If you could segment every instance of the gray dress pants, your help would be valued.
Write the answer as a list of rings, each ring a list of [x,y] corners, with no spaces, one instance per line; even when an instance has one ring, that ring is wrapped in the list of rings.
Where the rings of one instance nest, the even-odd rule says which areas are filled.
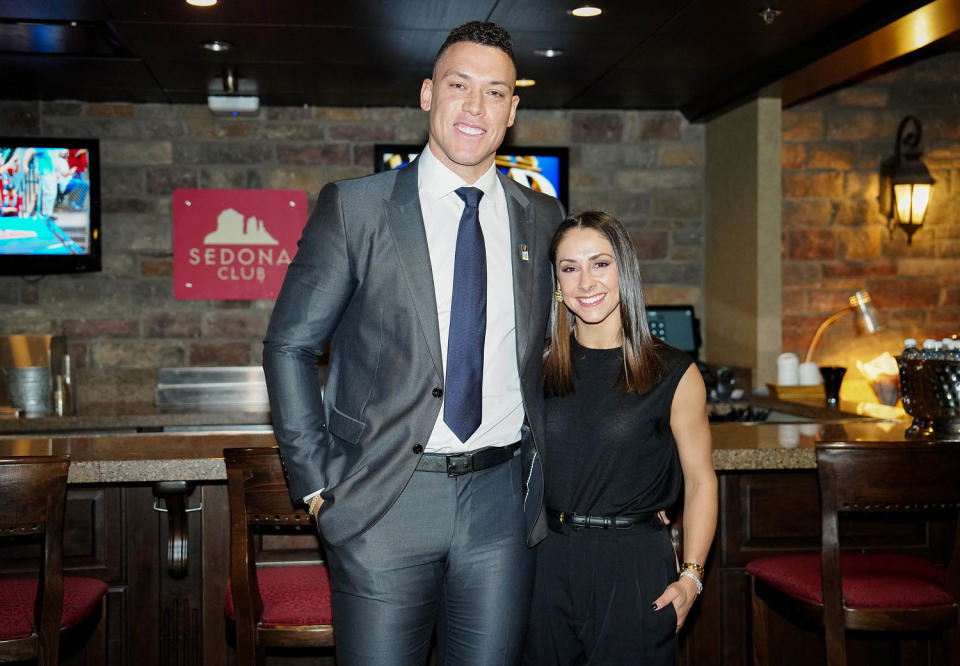
[[[525,545],[521,455],[497,466],[455,478],[436,472],[416,471],[398,499],[384,517],[358,537],[340,546],[327,546],[338,666],[424,665],[435,626],[438,639],[438,664],[511,665],[519,661],[528,613],[534,558]]]

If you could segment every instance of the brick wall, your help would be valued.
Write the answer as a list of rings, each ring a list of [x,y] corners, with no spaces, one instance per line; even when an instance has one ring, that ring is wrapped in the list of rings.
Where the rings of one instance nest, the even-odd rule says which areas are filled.
[[[173,297],[171,245],[171,199],[175,188],[278,188],[307,190],[312,201],[324,182],[371,173],[374,142],[426,142],[425,115],[420,110],[395,108],[265,108],[257,119],[215,119],[203,105],[94,104],[58,100],[54,102],[0,102],[0,134],[97,138],[101,139],[104,271],[92,274],[47,276],[33,283],[17,277],[0,277],[0,333],[64,333],[78,364],[81,403],[153,401],[157,367],[191,365],[245,365],[261,363],[261,342],[273,301],[176,301]],[[602,208],[618,216],[630,227],[643,260],[649,302],[702,304],[704,155],[703,126],[687,124],[679,113],[522,110],[507,140],[517,145],[570,146],[570,209]]]
[[[818,361],[833,357],[846,364],[850,353],[862,350],[863,361],[880,351],[899,352],[904,336],[941,338],[960,329],[960,219],[957,214],[960,195],[960,54],[946,54],[920,61],[784,111],[783,118],[783,351],[804,352],[817,325],[828,315],[843,308],[847,297],[860,287],[868,289],[889,329],[885,334],[856,340],[849,325],[842,321],[829,328],[816,354]],[[914,235],[912,246],[899,228],[889,235],[877,203],[879,162],[893,154],[898,123],[907,115],[915,115],[923,124],[923,159],[937,181],[923,228]]]

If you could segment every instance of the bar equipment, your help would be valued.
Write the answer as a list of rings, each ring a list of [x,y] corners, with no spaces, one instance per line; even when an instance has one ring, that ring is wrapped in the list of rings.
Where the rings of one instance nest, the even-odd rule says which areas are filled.
[[[48,415],[52,410],[52,396],[55,378],[64,374],[65,343],[64,337],[51,334],[39,335],[15,335],[0,336],[0,377],[3,383],[0,399],[7,402],[14,408],[19,408],[25,417],[36,417]]]

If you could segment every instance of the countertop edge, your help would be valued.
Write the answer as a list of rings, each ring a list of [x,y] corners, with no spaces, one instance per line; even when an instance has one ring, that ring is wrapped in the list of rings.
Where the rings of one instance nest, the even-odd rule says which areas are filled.
[[[68,484],[111,484],[148,483],[177,480],[205,482],[226,481],[226,468],[222,458],[118,460],[79,460],[71,463],[68,479]],[[718,472],[797,470],[816,469],[814,450],[797,448],[799,449],[726,449],[713,451],[714,468]]]

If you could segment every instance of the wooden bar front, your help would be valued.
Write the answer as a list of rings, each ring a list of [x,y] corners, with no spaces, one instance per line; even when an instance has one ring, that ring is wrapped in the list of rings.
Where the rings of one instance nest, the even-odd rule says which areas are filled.
[[[262,431],[97,435],[78,437],[0,437],[0,455],[71,454],[65,540],[67,574],[98,577],[108,582],[108,664],[221,666],[232,662],[222,603],[228,574],[229,517],[222,450],[231,446],[274,446],[273,434]],[[904,423],[853,424],[849,419],[796,432],[797,425],[713,425],[715,466],[720,480],[720,521],[707,572],[706,589],[682,635],[681,664],[747,666],[749,657],[747,561],[764,555],[816,551],[819,547],[819,510],[813,449],[815,429],[831,438],[903,438]],[[858,524],[846,543],[881,543],[937,557],[946,526],[932,523],[924,525],[890,521]],[[798,664],[823,663],[823,636],[782,621],[774,622],[775,645]],[[277,560],[315,560],[320,555],[316,535],[267,539],[262,546]],[[851,663],[897,664],[897,645],[890,640],[852,640]],[[0,552],[0,576],[17,575],[32,567],[33,551],[23,547]],[[267,660],[271,663],[308,663],[287,655]],[[82,651],[70,658],[69,663],[85,663]],[[157,509],[180,510],[185,512],[176,517]],[[86,663],[100,663],[93,656]]]

